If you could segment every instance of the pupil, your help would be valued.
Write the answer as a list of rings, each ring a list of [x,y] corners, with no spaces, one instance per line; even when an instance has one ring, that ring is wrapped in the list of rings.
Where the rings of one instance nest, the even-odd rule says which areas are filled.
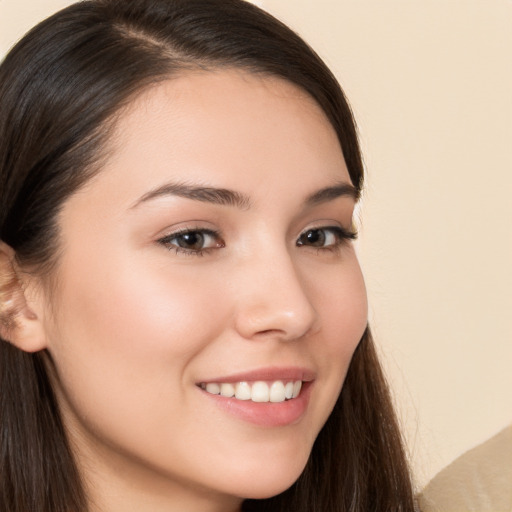
[[[204,238],[202,234],[197,232],[187,233],[182,235],[179,240],[179,245],[182,247],[196,249],[201,249],[204,242]]]
[[[324,245],[325,241],[325,235],[323,231],[319,230],[310,230],[306,235],[306,237],[308,244],[313,245],[320,246]]]

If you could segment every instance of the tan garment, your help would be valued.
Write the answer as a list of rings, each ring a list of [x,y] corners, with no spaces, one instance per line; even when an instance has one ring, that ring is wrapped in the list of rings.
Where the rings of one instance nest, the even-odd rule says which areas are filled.
[[[429,483],[419,498],[421,512],[512,512],[512,425],[489,440],[464,454],[443,470]]]

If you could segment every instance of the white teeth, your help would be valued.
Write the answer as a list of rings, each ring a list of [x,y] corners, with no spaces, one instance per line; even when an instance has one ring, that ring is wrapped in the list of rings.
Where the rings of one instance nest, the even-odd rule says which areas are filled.
[[[269,396],[270,394],[270,402],[283,402],[285,399],[285,387],[282,381],[277,381],[272,384],[272,385],[271,384]]]
[[[256,382],[252,385],[251,396],[251,400],[254,402],[269,402],[269,387],[267,383],[259,381],[260,382]]]
[[[206,385],[206,391],[212,394],[219,394],[220,392],[220,388],[219,384],[215,383],[209,383],[207,384]]]
[[[294,396],[293,395],[294,382],[287,382],[285,386],[285,397],[286,399],[290,399]]]
[[[278,403],[295,398],[301,393],[302,381],[289,381],[285,383],[279,380],[269,383],[262,381],[258,381],[251,384],[247,382],[229,383],[215,383],[201,384],[201,388],[205,390],[209,393],[219,395],[230,398],[234,397],[239,400],[251,400],[254,402],[267,402]]]
[[[236,384],[235,389],[235,397],[240,400],[250,400],[251,398],[251,386],[246,382],[241,382]]]
[[[302,385],[302,381],[297,381],[294,383],[292,399],[293,398],[296,398],[299,394],[301,390]]]
[[[220,395],[227,397],[233,397],[235,394],[235,389],[233,384],[227,383],[222,383],[220,386]]]

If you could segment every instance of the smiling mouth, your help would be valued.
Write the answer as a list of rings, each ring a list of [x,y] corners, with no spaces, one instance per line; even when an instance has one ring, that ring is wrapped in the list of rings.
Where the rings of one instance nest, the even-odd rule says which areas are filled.
[[[219,395],[228,398],[234,398],[238,400],[262,403],[269,402],[274,403],[278,403],[294,399],[299,396],[302,386],[302,380],[290,381],[275,380],[270,382],[258,381],[252,383],[243,381],[235,383],[217,383],[213,382],[207,383],[200,383],[199,387],[209,393],[215,395]]]

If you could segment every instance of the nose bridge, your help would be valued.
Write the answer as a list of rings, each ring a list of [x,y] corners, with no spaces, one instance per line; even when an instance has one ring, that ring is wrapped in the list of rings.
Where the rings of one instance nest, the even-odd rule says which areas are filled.
[[[314,324],[317,316],[310,294],[302,279],[297,266],[284,244],[280,247],[268,247],[264,250],[258,251],[245,261],[240,270],[242,275],[239,284],[240,293],[238,302],[236,322],[238,331],[246,338],[268,336],[286,340],[298,339],[308,332]]]

